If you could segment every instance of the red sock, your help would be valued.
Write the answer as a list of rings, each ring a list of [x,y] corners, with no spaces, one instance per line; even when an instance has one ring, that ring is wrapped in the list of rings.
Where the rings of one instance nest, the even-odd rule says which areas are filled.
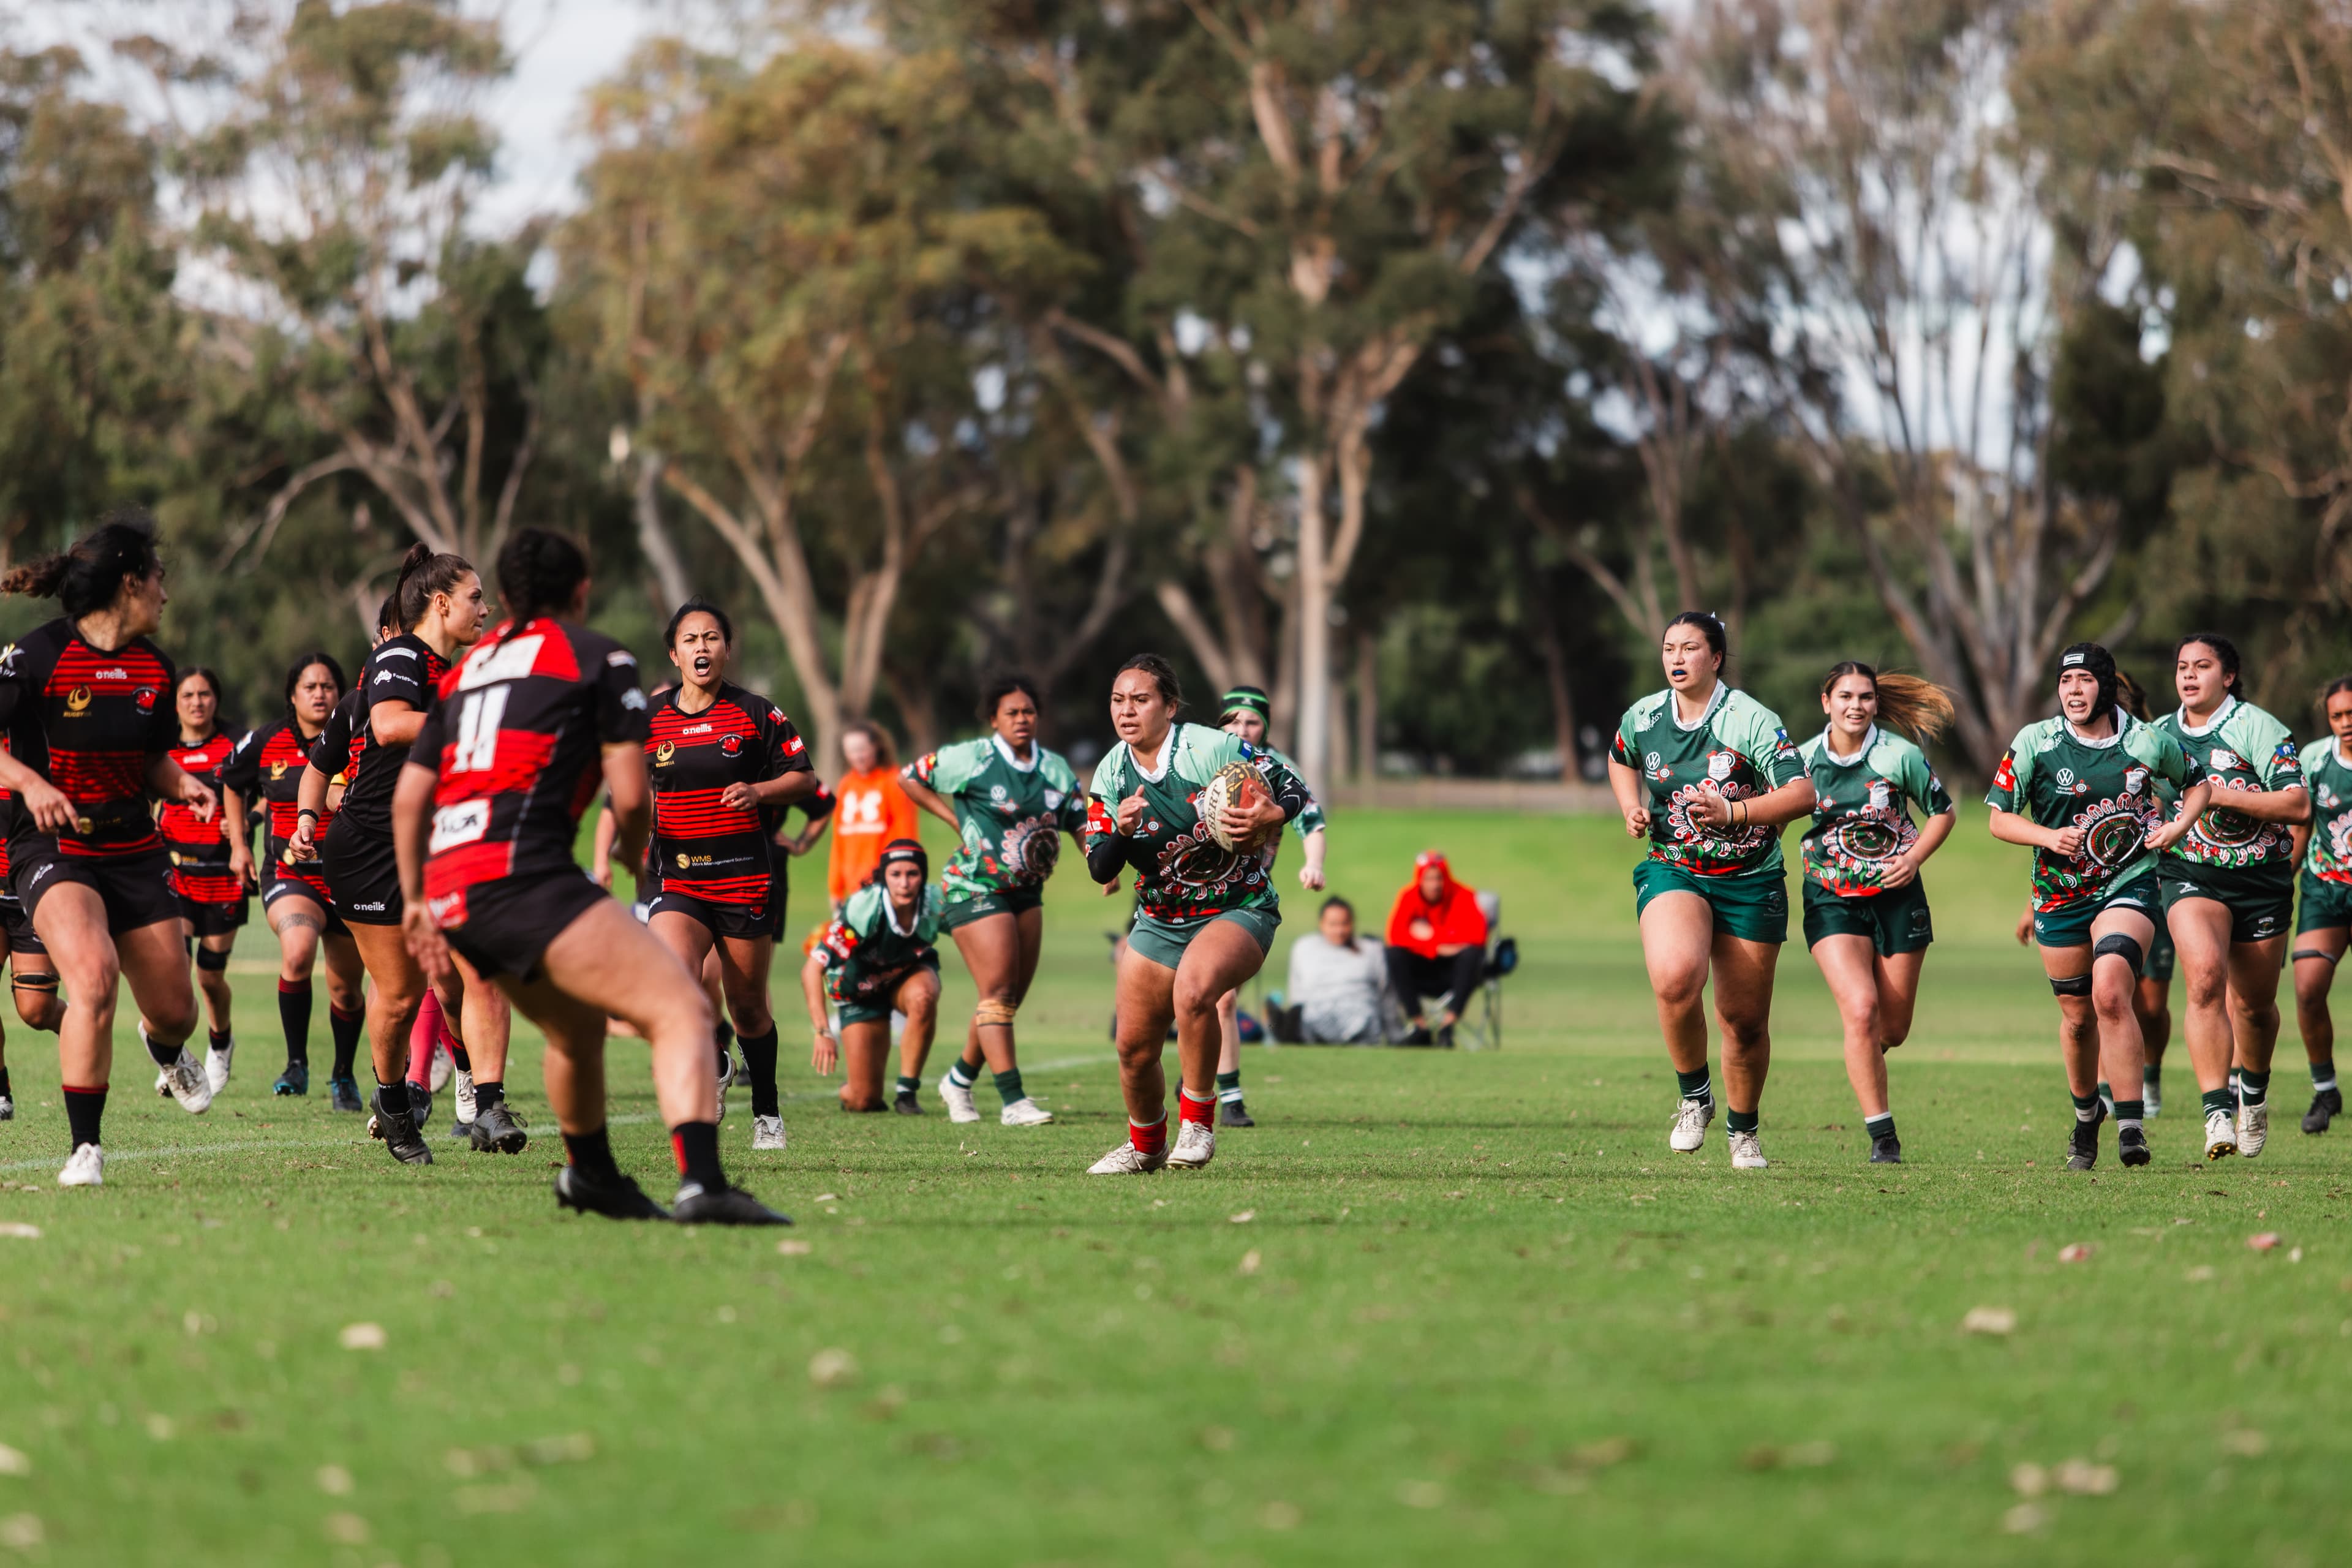
[[[443,1027],[443,1014],[437,994],[428,987],[419,1007],[411,1033],[408,1080],[419,1084],[429,1085],[432,1053]]]
[[[1217,1101],[1213,1093],[1205,1098],[1196,1099],[1189,1089],[1180,1088],[1180,1113],[1182,1120],[1214,1127]]]
[[[1157,1154],[1166,1148],[1168,1131],[1167,1121],[1164,1114],[1160,1121],[1149,1126],[1139,1125],[1130,1121],[1129,1130],[1131,1145],[1139,1152],[1147,1154]]]

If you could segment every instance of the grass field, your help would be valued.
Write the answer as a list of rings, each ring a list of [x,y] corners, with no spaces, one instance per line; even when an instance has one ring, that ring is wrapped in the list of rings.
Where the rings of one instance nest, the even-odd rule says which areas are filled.
[[[1335,825],[1333,879],[1375,919],[1424,842],[1442,844],[1465,879],[1498,888],[1524,953],[1501,1053],[1251,1049],[1244,1063],[1257,1130],[1227,1131],[1209,1172],[1109,1182],[1080,1173],[1124,1129],[1106,1034],[1111,906],[1072,873],[1055,884],[1039,991],[1021,1019],[1030,1087],[1061,1119],[1034,1132],[926,1120],[837,1115],[787,1029],[789,1152],[752,1158],[740,1097],[724,1131],[731,1170],[801,1223],[789,1233],[714,1234],[558,1218],[547,1186],[559,1153],[523,1035],[513,1095],[542,1135],[520,1159],[448,1154],[428,1171],[402,1170],[322,1100],[271,1101],[277,1026],[265,965],[241,963],[239,1074],[208,1117],[193,1121],[119,1068],[102,1193],[56,1189],[65,1139],[50,1041],[9,1029],[20,1119],[0,1129],[0,1220],[40,1233],[0,1241],[0,1563],[1350,1563],[1425,1561],[1975,1564],[2105,1557],[2150,1564],[2345,1562],[2352,1436],[2336,1397],[2352,1345],[2351,1137],[2301,1138],[2299,1047],[2284,1043],[2270,1152],[2210,1172],[2193,1158],[2195,1093],[2180,1062],[2147,1171],[2062,1172],[2068,1112],[2039,969],[2008,937],[2025,871],[1973,813],[1928,878],[1939,925],[1916,1037],[1893,1063],[1908,1165],[1874,1171],[1836,1055],[1832,1012],[1800,942],[1786,951],[1764,1131],[1770,1172],[1735,1176],[1717,1130],[1696,1158],[1665,1149],[1674,1096],[1637,958],[1624,843],[1610,820],[1353,815]],[[616,1041],[615,1145],[658,1194],[669,1169],[637,1045]],[[2011,1315],[2008,1333],[1963,1331],[1972,1309]],[[961,1019],[971,994],[950,957],[947,1014]],[[380,1326],[383,1349],[343,1348],[360,1323]]]

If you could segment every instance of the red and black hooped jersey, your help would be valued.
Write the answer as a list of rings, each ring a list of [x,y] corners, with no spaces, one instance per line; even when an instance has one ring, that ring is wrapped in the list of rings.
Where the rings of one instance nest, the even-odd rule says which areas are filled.
[[[208,821],[199,819],[194,807],[178,802],[164,802],[158,806],[157,823],[173,864],[175,885],[183,896],[200,902],[229,902],[243,897],[243,887],[229,871],[230,841],[225,815],[217,806]],[[196,745],[180,744],[171,753],[183,770],[219,792],[221,769],[236,745],[235,737],[217,732]]]
[[[406,759],[438,773],[424,883],[431,914],[445,928],[465,924],[467,890],[478,884],[524,875],[580,872],[572,851],[579,817],[600,788],[602,748],[645,740],[647,712],[634,656],[608,637],[548,617],[500,624],[440,679],[436,701]]]
[[[267,862],[283,867],[285,850],[298,825],[299,784],[312,747],[290,720],[282,719],[248,733],[230,754],[220,772],[220,784],[237,793],[250,805],[257,802],[267,805]],[[336,812],[323,807],[313,837],[321,837]]]
[[[76,809],[76,822],[56,837],[61,855],[78,858],[112,858],[154,851],[162,841],[150,810],[146,776],[154,758],[173,751],[179,731],[170,696],[175,673],[173,662],[144,637],[113,651],[97,649],[80,637],[68,618],[47,622],[0,653],[0,728],[5,728],[14,755],[60,790]],[[19,841],[39,833],[27,815],[12,814],[12,836]]]
[[[664,887],[708,902],[760,909],[768,902],[773,873],[770,837],[784,814],[776,808],[723,806],[720,795],[732,784],[756,784],[793,772],[813,770],[806,746],[790,721],[771,702],[741,688],[722,681],[709,707],[689,714],[677,706],[683,686],[653,701],[646,747],[656,806],[651,855]]]
[[[436,685],[451,666],[414,634],[401,634],[378,646],[363,664],[357,683],[345,703],[352,709],[342,746],[322,752],[315,747],[310,763],[331,775],[339,769],[347,775],[347,786],[341,808],[357,828],[389,838],[391,795],[408,747],[378,744],[373,732],[372,710],[380,701],[399,700],[424,713],[434,706]]]

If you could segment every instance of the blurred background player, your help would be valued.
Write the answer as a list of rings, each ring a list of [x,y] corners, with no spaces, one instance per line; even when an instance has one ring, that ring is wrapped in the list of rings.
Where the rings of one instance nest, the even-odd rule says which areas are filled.
[[[961,1056],[942,1079],[940,1091],[953,1122],[980,1121],[971,1090],[983,1063],[993,1075],[1003,1126],[1030,1126],[1049,1123],[1054,1118],[1026,1095],[1017,1061],[1013,1022],[1033,982],[1042,945],[1044,886],[1057,864],[1061,834],[1080,835],[1086,817],[1085,796],[1067,761],[1035,741],[1040,709],[1034,685],[1024,676],[1008,673],[992,678],[984,687],[978,711],[990,734],[943,747],[903,769],[902,784],[915,805],[957,828],[961,846],[943,870],[941,923],[952,935],[980,994]],[[899,1084],[902,1094],[913,1094],[917,1083]]]
[[[209,1016],[209,1041],[205,1068],[215,1096],[228,1083],[234,1049],[231,991],[226,971],[237,932],[247,920],[247,882],[233,866],[233,840],[247,837],[249,826],[242,811],[215,810],[201,820],[193,807],[176,802],[159,805],[156,819],[171,860],[184,936],[192,945],[196,984]],[[221,690],[217,676],[205,667],[192,666],[179,671],[173,698],[180,740],[173,755],[181,769],[219,792],[221,768],[236,744],[236,738],[223,731],[218,721]],[[169,1089],[159,1076],[158,1091],[168,1096]]]
[[[299,656],[287,671],[283,715],[244,736],[220,769],[224,815],[239,823],[256,804],[265,807],[263,868],[256,869],[248,842],[240,835],[230,842],[231,873],[245,886],[259,885],[265,916],[279,942],[278,1007],[287,1052],[285,1068],[273,1087],[277,1095],[307,1095],[309,1083],[308,1031],[312,1015],[314,966],[323,947],[336,1061],[348,1073],[364,1019],[363,969],[347,928],[334,913],[318,864],[294,865],[285,858],[297,825],[298,792],[309,755],[344,696],[346,682],[341,664],[322,650]],[[348,1104],[334,1109],[360,1110],[354,1089]],[[331,805],[321,809],[331,821]]]
[[[871,721],[858,721],[845,727],[840,745],[846,769],[832,788],[838,805],[829,819],[833,834],[827,865],[828,899],[836,916],[849,899],[871,879],[885,846],[898,840],[919,838],[918,810],[901,784],[894,747],[887,733]],[[826,830],[826,817],[811,821],[800,853],[805,853]]]
[[[0,757],[0,784],[14,795],[9,851],[14,889],[72,1000],[59,1026],[58,1053],[70,1148],[58,1184],[93,1187],[103,1184],[102,1118],[110,1083],[118,984],[128,983],[140,1013],[139,1036],[183,1110],[203,1114],[213,1097],[203,1066],[184,1048],[197,1022],[168,859],[150,811],[150,799],[185,804],[205,816],[218,808],[213,791],[173,762],[173,665],[152,641],[168,598],[152,520],[135,512],[110,517],[67,552],[13,568],[0,581],[0,593],[58,598],[65,614],[30,632],[0,653],[0,724],[10,742]]]
[[[2304,748],[2301,756],[2314,810],[2309,819],[2293,826],[2299,873],[2300,905],[2292,952],[2298,1020],[2314,1088],[2310,1105],[2300,1124],[2305,1133],[2320,1135],[2344,1110],[2333,1061],[2334,1032],[2330,999],[2333,981],[2352,934],[2352,676],[2332,680],[2321,697],[2328,732]]]
[[[35,1030],[56,1033],[65,1009],[53,964],[16,896],[9,878],[5,827],[12,798],[7,791],[0,788],[0,955],[10,964],[13,1004],[20,1019]],[[0,1122],[14,1119],[15,1110],[5,1051],[5,1036],[0,1036]],[[5,734],[0,734],[0,751],[5,748]]]
[[[1239,993],[1227,993],[1218,1003],[1222,1043],[1216,1079],[1220,1123],[1242,1128],[1256,1125],[1246,1108],[1240,1063]],[[1295,763],[1264,741],[1270,714],[1270,700],[1262,688],[1241,684],[1227,690],[1221,699],[1219,726],[1297,773]],[[1325,887],[1326,821],[1322,810],[1310,794],[1306,806],[1290,824],[1303,845],[1303,863],[1297,876],[1302,888],[1314,892]],[[1281,841],[1277,835],[1265,847],[1266,867],[1270,875]]]
[[[631,653],[583,626],[590,588],[585,555],[572,540],[527,526],[513,532],[499,554],[499,592],[511,616],[444,678],[402,773],[393,808],[406,941],[415,962],[436,976],[462,957],[476,982],[494,983],[546,1036],[545,1086],[568,1155],[554,1185],[559,1205],[620,1218],[740,1225],[790,1224],[727,1181],[719,1157],[711,1012],[692,971],[589,878],[573,858],[579,816],[601,776],[614,805],[624,857],[635,859],[650,826],[646,705]],[[619,1170],[609,1143],[604,1072],[606,1018],[626,1016],[651,1045],[656,1090],[681,1182],[667,1215]]]
[[[733,628],[724,612],[702,600],[688,600],[670,618],[664,642],[680,679],[676,689],[652,704],[645,750],[654,795],[653,863],[659,868],[660,891],[649,902],[648,927],[695,976],[716,952],[721,987],[751,1079],[754,1149],[781,1151],[785,1143],[776,1078],[777,1030],[768,994],[778,916],[777,857],[771,841],[776,813],[822,788],[797,730],[772,702],[725,679]],[[713,1119],[723,1117],[726,1074],[719,1074]]]
[[[803,991],[813,1030],[812,1067],[821,1075],[830,1075],[838,1061],[845,1066],[840,1109],[856,1113],[885,1110],[884,1079],[893,1010],[907,1018],[900,1047],[901,1079],[918,1076],[935,1026],[940,988],[940,965],[935,945],[940,925],[940,896],[928,882],[928,856],[919,841],[903,837],[882,847],[873,879],[855,893],[812,950],[802,970]],[[837,1011],[837,1027],[828,1017],[828,1005]]]

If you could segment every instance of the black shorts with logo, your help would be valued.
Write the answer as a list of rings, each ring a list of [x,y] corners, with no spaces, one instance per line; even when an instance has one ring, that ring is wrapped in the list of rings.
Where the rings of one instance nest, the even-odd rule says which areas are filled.
[[[110,936],[181,918],[179,901],[168,856],[162,847],[126,856],[102,858],[62,855],[54,837],[33,836],[13,841],[11,879],[28,927],[35,921],[39,903],[50,889],[68,882],[90,888],[100,897]]]
[[[348,935],[348,928],[335,910],[321,876],[315,872],[306,874],[295,868],[274,866],[269,879],[265,882],[262,894],[265,915],[285,898],[305,899],[318,905],[324,916],[324,931],[327,934]]]
[[[666,884],[648,904],[648,918],[667,913],[683,915],[701,924],[716,937],[747,939],[774,936],[778,923],[777,907],[772,898],[760,907],[720,902],[696,898],[675,884]]]
[[[326,883],[333,898],[334,911],[349,925],[395,926],[401,923],[403,906],[394,843],[357,826],[347,816],[337,816],[320,848]]]
[[[46,946],[33,928],[22,903],[12,892],[0,897],[0,933],[5,933],[8,949],[12,953],[46,954]]]
[[[526,983],[536,978],[546,948],[586,910],[612,896],[576,868],[479,883],[465,889],[463,923],[442,928],[450,946],[485,979],[505,973]]]
[[[248,900],[242,897],[231,902],[201,901],[180,894],[178,900],[180,917],[188,921],[196,938],[226,934],[247,925],[248,917]]]

